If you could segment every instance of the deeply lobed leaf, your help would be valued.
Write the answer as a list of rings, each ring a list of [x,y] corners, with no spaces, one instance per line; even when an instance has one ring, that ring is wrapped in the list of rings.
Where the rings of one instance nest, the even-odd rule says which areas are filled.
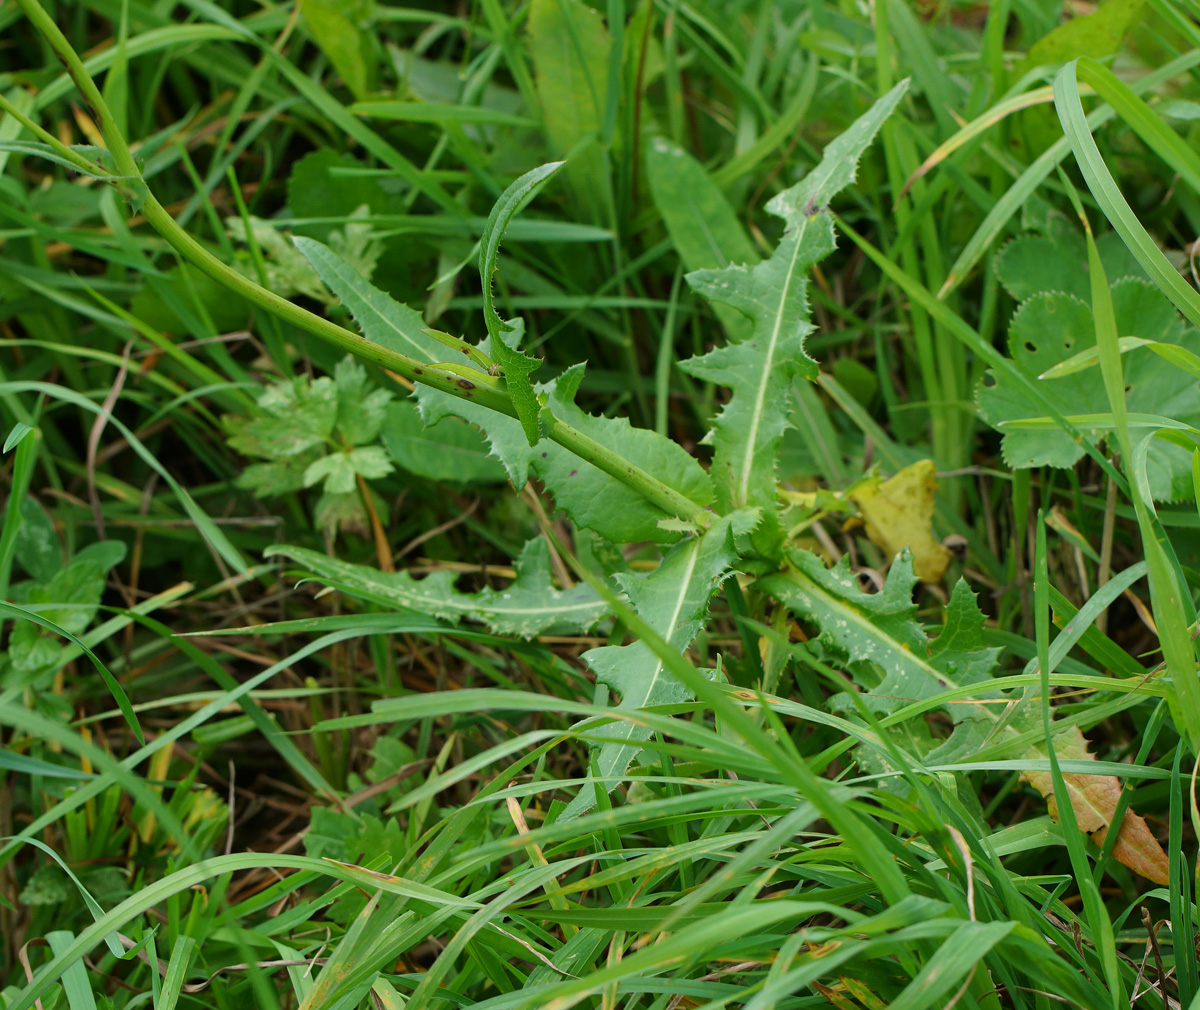
[[[828,145],[820,163],[801,182],[773,198],[766,209],[784,220],[785,233],[771,258],[753,267],[733,265],[721,269],[695,271],[686,276],[692,287],[709,300],[732,308],[750,320],[747,329],[732,331],[730,344],[680,364],[688,374],[729,387],[731,397],[716,418],[706,440],[714,446],[713,472],[718,487],[717,502],[722,511],[750,506],[767,507],[775,501],[776,461],[781,436],[789,423],[790,385],[796,377],[815,379],[818,365],[805,353],[804,340],[813,328],[808,319],[806,271],[835,248],[829,203],[836,194],[853,182],[859,158],[907,90],[907,80],[896,86],[847,130]]]
[[[705,533],[676,544],[667,551],[657,569],[645,576],[622,574],[614,576],[641,617],[681,653],[686,650],[702,626],[710,602],[735,559],[734,536],[748,531],[759,518],[754,510],[744,510],[719,519]],[[621,695],[618,710],[627,711],[690,700],[691,692],[668,672],[664,661],[642,642],[619,646],[608,646],[588,651],[583,656],[600,680]],[[650,735],[650,729],[630,721],[618,721],[595,732],[603,740],[596,761],[609,791],[626,771]],[[595,788],[588,782],[569,806],[563,817],[579,816],[595,805]]]
[[[554,629],[566,632],[581,632],[590,628],[607,615],[607,606],[585,585],[564,589],[553,588],[548,547],[543,539],[529,541],[516,564],[517,578],[503,590],[488,588],[476,593],[463,593],[454,588],[459,573],[437,572],[417,580],[406,572],[386,573],[367,566],[351,564],[305,548],[281,545],[267,549],[267,556],[285,556],[330,585],[364,599],[416,611],[454,622],[466,619],[481,622],[497,633],[529,638]]]

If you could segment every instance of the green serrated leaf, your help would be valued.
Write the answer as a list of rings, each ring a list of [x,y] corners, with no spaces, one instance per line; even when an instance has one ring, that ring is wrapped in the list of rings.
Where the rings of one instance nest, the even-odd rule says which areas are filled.
[[[862,700],[873,712],[883,716],[956,687],[989,682],[1000,651],[983,647],[981,632],[983,617],[969,588],[961,579],[953,591],[942,633],[931,641],[915,618],[917,609],[911,597],[917,580],[907,550],[896,558],[881,591],[865,593],[845,560],[831,569],[808,551],[791,551],[788,556],[791,571],[761,578],[755,587],[785,603],[795,614],[819,629],[815,645],[845,666],[863,689]],[[947,741],[935,740],[922,718],[908,719],[887,731],[893,742],[915,757],[945,761],[978,750],[997,725],[1000,716],[987,705],[966,701],[942,706],[956,727]],[[860,751],[861,760],[873,771],[893,771],[883,753]],[[974,700],[986,701],[1000,697],[994,689],[982,689]],[[835,707],[850,709],[848,702],[834,702]]]
[[[660,520],[674,519],[634,490],[559,445],[545,441],[533,456],[533,468],[559,506],[578,527],[591,529],[614,543],[646,541],[672,542],[679,537],[678,531],[660,525]],[[547,396],[548,408],[558,417],[602,443],[700,505],[711,504],[715,496],[712,482],[697,461],[676,443],[652,430],[633,427],[627,419],[591,416],[573,402],[584,373],[584,365],[577,365],[563,373]]]
[[[819,627],[819,643],[824,649],[851,662],[872,664],[880,678],[863,697],[870,709],[886,715],[914,702],[929,699],[951,688],[985,681],[991,676],[998,652],[983,648],[979,632],[982,620],[970,589],[960,581],[953,594],[942,636],[930,642],[918,621],[911,593],[917,581],[908,551],[896,557],[881,591],[865,593],[845,559],[831,570],[815,555],[806,551],[790,551],[788,557],[792,572],[767,576],[755,586],[786,603],[795,613]],[[946,708],[954,721],[987,716],[984,706],[958,705]]]
[[[708,299],[731,307],[750,319],[749,335],[705,355],[680,364],[691,375],[729,387],[733,392],[706,439],[715,449],[712,471],[716,479],[718,506],[723,510],[751,506],[771,507],[775,498],[776,462],[780,440],[789,422],[791,382],[798,376],[815,379],[818,365],[804,352],[805,337],[814,329],[808,321],[805,271],[835,248],[833,230],[827,208],[834,195],[853,182],[859,158],[907,89],[907,81],[900,83],[827,147],[821,162],[801,182],[773,198],[766,209],[786,222],[784,235],[771,259],[751,268],[737,266],[693,272],[687,278],[692,287]]]
[[[513,487],[521,490],[527,481],[532,464],[539,451],[531,445],[520,422],[481,405],[443,392],[428,386],[418,385],[416,394],[422,418],[427,427],[432,428],[448,418],[458,418],[469,422],[483,432],[493,456],[501,463]],[[479,346],[490,353],[491,340],[484,340]],[[542,391],[550,387],[539,385],[534,391]]]
[[[355,491],[347,493],[322,493],[314,509],[314,518],[317,526],[329,537],[336,535],[338,531],[343,530],[365,533],[369,531],[369,519],[361,496]]]
[[[44,508],[31,496],[27,495],[21,502],[21,524],[16,534],[14,550],[15,557],[31,578],[43,583],[49,581],[63,566],[63,552],[51,518]]]
[[[493,357],[503,370],[508,391],[529,444],[535,446],[540,436],[539,415],[540,407],[528,376],[541,365],[540,360],[528,357],[518,349],[524,321],[509,322],[501,319],[495,309],[493,290],[493,276],[496,272],[498,251],[506,229],[512,220],[534,197],[563,163],[553,162],[528,171],[508,187],[494,206],[481,237],[479,266],[484,298],[484,317],[491,343]]]
[[[70,882],[61,869],[57,865],[49,864],[37,869],[30,877],[18,897],[19,903],[29,906],[57,905],[69,899],[73,892]]]
[[[529,541],[516,564],[517,578],[503,591],[489,588],[473,594],[459,592],[454,586],[460,575],[452,572],[437,572],[418,580],[405,572],[385,573],[369,567],[342,562],[311,550],[284,545],[267,549],[266,556],[286,556],[327,583],[362,599],[418,611],[442,619],[456,622],[465,619],[481,622],[497,633],[529,638],[553,628],[569,631],[585,631],[607,615],[607,607],[586,585],[559,590],[552,585],[548,546],[543,539]]]
[[[373,285],[333,250],[314,239],[298,236],[293,238],[294,243],[323,281],[349,311],[368,340],[423,362],[436,362],[435,350],[439,345],[423,333],[426,324],[419,313],[394,299]]]
[[[252,464],[244,469],[235,481],[237,487],[249,490],[258,497],[272,497],[297,491],[305,487],[304,476],[308,467],[313,461],[314,453],[306,452],[278,461]]]
[[[250,236],[263,252],[265,280],[270,289],[284,297],[300,295],[319,301],[327,300],[326,290],[311,266],[284,234],[269,222],[250,216],[248,230],[246,221],[239,217],[230,217],[225,220],[226,229],[233,240],[248,244]],[[259,280],[257,266],[249,259],[240,259],[234,263],[238,269],[255,282]]]
[[[464,483],[497,483],[506,480],[506,473],[502,464],[490,457],[486,439],[474,426],[456,416],[448,417],[428,428],[422,422],[417,405],[411,401],[388,404],[382,431],[383,442],[398,465],[409,472],[433,481]]]
[[[261,415],[243,424],[232,433],[229,439],[230,446],[245,455],[274,459],[286,458],[324,443],[332,434],[337,418],[337,392],[332,379],[324,376],[310,382],[305,376],[289,382],[282,382],[267,387],[256,402]]]
[[[732,539],[748,531],[758,519],[758,510],[742,510],[717,519],[705,535],[691,538],[669,548],[658,568],[644,577],[626,574],[614,576],[641,617],[682,653],[700,630],[710,602],[736,557]],[[622,646],[608,646],[586,652],[583,657],[602,682],[621,695],[618,710],[627,711],[691,700],[691,692],[667,671],[661,659],[642,642]],[[618,721],[595,731],[595,737],[604,739],[597,758],[600,775],[607,779],[623,776],[651,731],[630,721]],[[595,805],[595,789],[587,782],[562,815],[563,819],[582,815]],[[616,783],[607,782],[609,791]]]
[[[385,450],[378,446],[363,446],[352,450],[346,456],[354,472],[368,480],[380,478],[392,472],[393,466]]]
[[[37,612],[39,616],[51,622],[69,634],[77,635],[85,629],[95,615],[105,586],[105,576],[111,565],[105,565],[100,557],[74,558],[71,563],[61,569],[45,584],[31,587],[25,602],[29,605],[43,605]],[[14,626],[9,645],[9,654],[14,670],[32,671],[51,666],[63,650],[62,640],[58,635],[30,621],[21,621]],[[118,544],[122,555],[125,545]]]
[[[1006,244],[997,252],[993,265],[997,278],[1013,298],[1023,301],[1038,293],[1055,292],[1071,294],[1087,302],[1090,292],[1086,247],[1078,230],[1059,212],[1050,212],[1043,223],[1044,234],[1019,236]],[[1146,278],[1145,273],[1115,232],[1102,237],[1098,244],[1107,277],[1111,282],[1126,277]]]

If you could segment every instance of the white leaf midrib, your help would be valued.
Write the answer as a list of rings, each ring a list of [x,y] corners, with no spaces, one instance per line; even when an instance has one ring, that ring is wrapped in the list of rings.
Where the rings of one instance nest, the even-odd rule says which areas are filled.
[[[796,238],[794,250],[787,270],[785,282],[781,291],[764,363],[760,376],[744,449],[735,502],[743,506],[748,503],[750,477],[758,434],[764,412],[766,389],[771,377],[772,366],[783,323],[784,311],[796,273],[796,267],[809,221],[807,217],[803,220]]]

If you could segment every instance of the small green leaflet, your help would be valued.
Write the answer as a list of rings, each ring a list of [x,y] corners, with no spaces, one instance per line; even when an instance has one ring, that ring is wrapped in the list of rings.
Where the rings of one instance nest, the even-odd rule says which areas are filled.
[[[99,541],[82,549],[69,564],[61,568],[43,585],[34,584],[22,595],[21,602],[36,610],[0,601],[0,612],[17,619],[10,637],[9,652],[12,669],[31,675],[56,670],[66,650],[57,640],[63,637],[85,653],[98,671],[139,743],[144,744],[145,740],[134,711],[121,685],[95,653],[79,637],[98,611],[107,572],[124,558],[126,549],[121,541]]]
[[[747,532],[758,519],[758,510],[742,510],[716,520],[706,534],[683,541],[667,550],[658,568],[644,576],[621,574],[614,576],[641,617],[681,652],[686,650],[701,627],[711,599],[735,559],[733,536]],[[620,710],[627,711],[691,700],[690,692],[666,670],[662,661],[641,641],[623,646],[609,646],[591,650],[582,656],[603,683],[621,694]],[[594,735],[601,740],[598,763],[601,776],[607,780],[622,777],[650,735],[649,729],[629,721],[618,721],[596,730]],[[561,815],[566,819],[582,815],[595,805],[595,788],[589,781]],[[605,785],[610,791],[617,783],[609,780]]]
[[[541,360],[530,358],[520,351],[516,342],[510,347],[501,334],[515,332],[518,339],[523,332],[523,321],[508,322],[501,319],[495,309],[492,280],[497,268],[498,250],[508,224],[533,198],[564,162],[552,162],[527,172],[507,188],[493,208],[481,238],[479,265],[484,297],[484,315],[494,357],[503,369],[508,391],[529,444],[533,446],[537,443],[540,433],[538,417],[540,409],[529,375],[540,366]]]
[[[5,441],[3,449],[4,454],[8,452],[16,446],[34,429],[23,422],[18,421],[14,426]]]
[[[503,590],[486,589],[474,594],[462,593],[455,588],[459,573],[437,572],[418,580],[405,572],[383,573],[371,567],[346,563],[305,548],[283,545],[269,547],[264,555],[286,557],[330,585],[357,597],[386,605],[411,609],[453,622],[467,619],[483,623],[496,633],[532,638],[553,628],[567,632],[585,631],[607,615],[607,606],[584,584],[560,591],[552,586],[548,546],[543,539],[529,540],[516,564],[517,579]]]
[[[789,422],[790,386],[796,375],[815,380],[818,365],[804,351],[804,340],[813,328],[808,320],[806,271],[835,248],[832,224],[827,210],[831,198],[854,181],[858,160],[907,90],[907,79],[895,87],[844,133],[828,145],[822,160],[803,181],[773,198],[766,209],[786,222],[784,235],[772,258],[751,268],[735,265],[686,275],[691,286],[710,301],[732,307],[752,321],[749,333],[735,334],[726,346],[680,364],[691,375],[732,388],[732,396],[715,420],[706,440],[716,447],[712,470],[717,482],[717,504],[722,510],[775,503],[775,469],[780,440]]]

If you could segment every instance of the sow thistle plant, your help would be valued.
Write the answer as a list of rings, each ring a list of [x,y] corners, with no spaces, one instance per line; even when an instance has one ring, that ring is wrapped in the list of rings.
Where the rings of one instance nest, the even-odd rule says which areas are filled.
[[[821,162],[799,183],[773,198],[766,209],[784,222],[783,238],[770,258],[754,266],[694,271],[686,279],[705,298],[747,319],[726,345],[680,364],[687,373],[727,388],[728,397],[705,440],[713,449],[708,471],[676,443],[624,420],[590,416],[574,404],[584,366],[535,387],[530,377],[538,364],[520,351],[521,322],[500,319],[490,294],[503,228],[558,167],[545,165],[515,182],[497,205],[482,243],[480,263],[489,336],[469,365],[453,367],[472,388],[498,384],[492,372],[501,370],[516,416],[510,418],[425,385],[416,394],[427,424],[455,414],[480,426],[516,488],[534,474],[573,523],[618,544],[652,541],[662,545],[662,561],[650,574],[618,573],[612,581],[643,624],[658,636],[660,649],[643,640],[591,650],[582,656],[601,683],[619,696],[618,713],[692,701],[695,693],[669,671],[662,649],[681,656],[703,626],[710,602],[727,578],[750,576],[760,615],[772,600],[818,631],[809,647],[818,658],[850,670],[864,694],[839,706],[870,726],[859,756],[866,769],[895,777],[906,758],[932,765],[951,764],[989,748],[1011,751],[1032,762],[1046,759],[1037,691],[1013,692],[994,679],[999,650],[983,647],[983,617],[966,582],[955,585],[941,633],[931,641],[918,621],[913,596],[919,575],[937,582],[950,559],[929,534],[932,464],[920,464],[884,488],[873,481],[847,496],[871,524],[876,540],[902,548],[878,594],[865,592],[847,560],[830,569],[818,555],[794,545],[783,519],[798,501],[777,487],[776,458],[790,418],[789,391],[796,377],[816,380],[818,365],[804,350],[810,332],[806,272],[835,248],[829,202],[853,180],[860,156],[906,92],[901,83],[828,147]],[[544,549],[534,541],[522,562],[521,576],[509,592],[458,593],[451,578],[416,580],[405,573],[385,574],[290,545],[270,549],[327,582],[376,602],[383,600],[442,617],[471,617],[500,632],[532,636],[563,625],[585,628],[610,610],[613,587],[584,585],[566,592],[552,588]],[[422,339],[419,316],[372,287],[329,249],[308,238],[296,243],[370,340],[433,363],[441,349]],[[626,775],[652,731],[633,717],[585,733],[595,743],[590,778],[560,816],[569,820],[595,807],[600,790],[611,791]],[[1080,824],[1101,843],[1121,793],[1115,778],[1096,788],[1094,776],[1069,775],[1064,778]],[[1161,884],[1167,882],[1167,857],[1142,819],[1128,812],[1112,850],[1114,857]],[[608,471],[542,436],[562,420],[615,450],[627,465],[626,473]],[[910,482],[925,489],[916,508],[878,508]],[[1088,761],[1087,744],[1077,727],[1069,727],[1059,745],[1065,756]],[[936,738],[921,714],[933,710],[948,716],[954,729],[947,739]],[[1036,773],[1026,779],[1045,796],[1055,796],[1049,775]],[[654,500],[635,471],[664,486]],[[908,525],[885,521],[896,513],[909,519]]]
[[[18,2],[63,60],[110,144],[114,170],[108,177],[187,259],[255,304],[312,334],[409,379],[426,426],[454,416],[479,428],[515,488],[535,477],[574,526],[616,546],[652,543],[662,555],[652,571],[597,570],[561,550],[577,584],[553,584],[549,537],[526,545],[509,587],[461,592],[450,574],[386,573],[287,544],[268,552],[346,593],[424,620],[418,629],[444,635],[465,619],[517,638],[614,621],[610,642],[583,657],[601,685],[594,706],[514,691],[470,693],[479,709],[568,712],[591,751],[586,777],[529,832],[514,790],[505,794],[518,834],[485,840],[456,860],[500,877],[466,899],[439,888],[461,883],[444,864],[455,841],[482,835],[481,812],[507,785],[498,779],[408,847],[390,822],[367,825],[401,866],[351,866],[367,847],[349,844],[317,866],[342,882],[339,898],[360,888],[373,896],[345,905],[347,929],[303,1005],[355,1005],[376,984],[402,1005],[381,972],[429,935],[454,934],[409,997],[414,1007],[440,999],[456,957],[473,944],[500,992],[494,1006],[568,1006],[637,970],[648,978],[720,947],[727,937],[778,929],[756,1007],[805,987],[878,942],[891,971],[900,964],[913,979],[893,1005],[926,1006],[958,994],[980,1006],[999,1006],[993,981],[974,971],[983,949],[1032,963],[1066,1000],[1098,1006],[1082,940],[1050,949],[1041,913],[1057,898],[1036,881],[1020,896],[992,850],[958,829],[984,820],[941,777],[968,763],[1013,759],[1062,820],[1099,959],[1114,1000],[1121,989],[1111,930],[1084,854],[1081,831],[1110,855],[1158,884],[1178,873],[1112,777],[1082,774],[1092,759],[1078,721],[1052,719],[1050,672],[1137,572],[1112,579],[1049,643],[1045,529],[1039,525],[1037,654],[1019,676],[997,677],[999,651],[984,643],[982,614],[965,580],[953,586],[936,636],[918,622],[914,594],[920,577],[935,582],[946,556],[878,518],[882,483],[807,502],[780,491],[776,466],[794,382],[819,378],[808,350],[807,273],[836,246],[831,201],[853,182],[861,155],[906,94],[907,81],[892,88],[826,149],[818,165],[767,205],[784,227],[773,254],[761,263],[693,271],[687,283],[736,324],[726,344],[680,365],[689,375],[723,388],[726,398],[707,435],[708,467],[666,436],[579,407],[583,363],[545,382],[523,345],[524,323],[499,315],[491,287],[504,230],[561,166],[547,164],[518,179],[497,202],[480,242],[486,339],[475,345],[427,329],[419,313],[387,296],[338,251],[307,237],[294,246],[356,321],[358,334],[296,305],[212,256],[177,225],[144,184],[101,95],[51,18],[32,0]],[[685,918],[702,902],[723,898],[719,873],[690,889],[679,908],[655,909],[636,948],[591,973],[611,935],[603,928],[576,929],[560,877],[597,856],[574,851],[580,837],[609,832],[617,815],[610,797],[644,751],[670,762],[670,737],[700,742],[702,773],[737,763],[760,774],[723,800],[672,793],[667,820],[712,803],[771,801],[740,850],[717,841],[729,875],[754,873],[757,883],[702,922]],[[378,440],[391,394],[370,389],[365,368],[348,358],[328,377],[291,379],[265,389],[252,415],[227,421],[232,445],[258,460],[241,479],[259,495],[320,486],[327,529],[371,504],[369,484],[392,468]],[[798,539],[815,511],[839,511],[849,501],[888,546],[905,542],[877,592],[866,592],[846,559],[831,567]],[[722,668],[699,670],[686,657],[722,587],[762,668],[756,684],[729,685]],[[1013,326],[1022,349],[1026,323],[1050,303],[1069,328],[1036,332],[1074,354],[1090,350],[1083,304],[1031,290]],[[1150,297],[1143,280],[1118,281],[1108,302],[1104,259],[1087,234],[1092,326],[1107,341],[1128,297]],[[1020,361],[980,392],[981,409],[996,424],[1039,419],[1044,399],[1018,403],[1006,380],[1026,389],[1041,360]],[[24,1010],[122,919],[114,912],[65,943],[14,1004]],[[330,722],[323,729],[426,720],[449,711],[444,700],[407,697],[379,700],[368,715]],[[790,662],[841,687],[828,712],[773,693]],[[498,920],[539,889],[551,907],[537,918],[564,926],[561,946],[539,927],[520,940]],[[815,761],[800,756],[780,716],[833,725],[845,739]],[[804,876],[816,849],[787,848],[820,820],[838,832],[836,856]],[[426,811],[439,791],[485,766],[479,758],[394,800]],[[537,768],[557,734],[541,731],[502,747],[529,750],[506,774]],[[1024,447],[1005,447],[1028,465],[1069,465],[1063,445]],[[1136,335],[1138,352],[1188,342],[1164,322]],[[849,785],[821,777],[849,749],[867,777]],[[217,861],[180,871],[188,887],[228,869],[258,864]],[[495,951],[534,965],[517,993]],[[170,879],[119,914],[136,916],[170,893]],[[795,896],[756,900],[772,878],[796,884]],[[79,157],[33,123],[22,123],[61,158]],[[1119,389],[1104,343],[1099,354],[1110,402]],[[951,872],[966,877],[967,903],[943,886]],[[902,960],[936,940],[945,942],[923,965]],[[626,857],[616,839],[603,856],[616,875]],[[902,842],[874,817],[902,822],[913,838]],[[906,476],[928,496],[929,466]],[[675,713],[711,710],[715,728]],[[276,865],[312,870],[314,862],[287,855]],[[534,869],[526,876],[508,867],[523,852]],[[820,914],[836,924],[794,930]],[[1119,434],[1123,457],[1134,452],[1126,428]],[[324,906],[289,910],[295,923]],[[637,895],[611,891],[634,911]],[[799,890],[812,879],[819,901]],[[1167,459],[1164,489],[1177,479]]]

